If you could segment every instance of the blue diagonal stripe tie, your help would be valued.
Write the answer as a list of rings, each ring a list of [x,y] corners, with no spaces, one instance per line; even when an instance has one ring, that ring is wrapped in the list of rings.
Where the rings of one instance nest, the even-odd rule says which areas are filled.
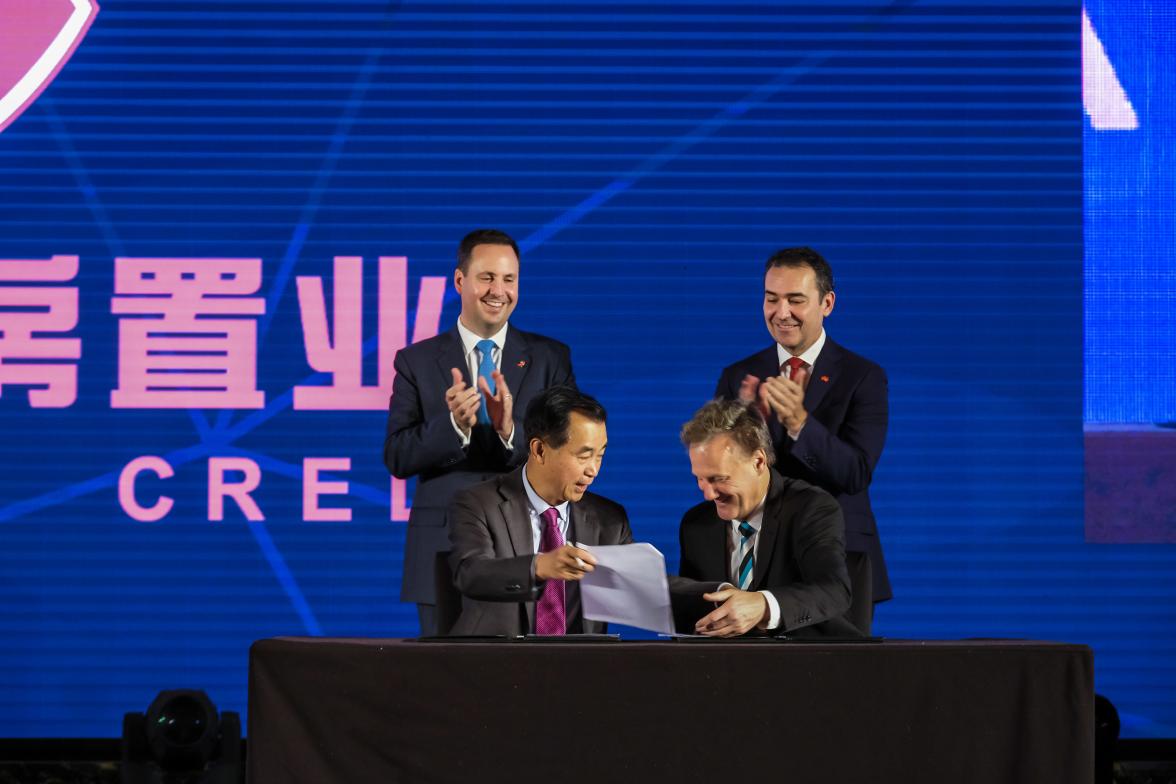
[[[742,537],[740,544],[740,558],[737,578],[740,590],[749,590],[752,582],[754,567],[754,538],[756,531],[750,524],[744,521],[739,523],[738,530]]]
[[[496,392],[495,382],[492,374],[496,368],[493,356],[494,342],[488,339],[484,339],[477,342],[476,347],[480,353],[480,360],[478,368],[478,377],[486,379],[491,395]],[[484,396],[479,407],[478,422],[484,424],[491,423]]]

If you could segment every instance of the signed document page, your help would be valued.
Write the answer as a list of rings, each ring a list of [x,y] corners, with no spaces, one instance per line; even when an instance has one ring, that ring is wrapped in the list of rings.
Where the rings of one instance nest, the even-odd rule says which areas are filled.
[[[594,554],[597,559],[596,569],[581,580],[581,600],[584,617],[592,620],[616,623],[666,634],[674,634],[674,628],[664,556],[648,542],[623,545],[593,546],[576,545]]]

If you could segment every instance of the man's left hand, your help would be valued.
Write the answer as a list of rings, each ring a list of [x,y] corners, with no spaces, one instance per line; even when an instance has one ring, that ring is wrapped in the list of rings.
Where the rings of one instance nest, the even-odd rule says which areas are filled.
[[[504,441],[509,442],[513,434],[514,427],[513,416],[513,398],[502,373],[498,370],[493,370],[492,377],[495,383],[495,393],[491,395],[488,383],[484,377],[478,376],[478,387],[486,404],[488,414],[491,424],[495,430]]]
[[[737,398],[740,403],[756,408],[766,421],[770,415],[770,409],[763,392],[760,379],[748,373],[744,378],[741,383]]]
[[[725,588],[715,592],[704,594],[702,598],[707,601],[722,602],[719,607],[698,621],[695,628],[695,633],[706,636],[730,637],[744,634],[763,622],[768,616],[768,604],[766,599],[760,592],[750,592],[732,588]]]
[[[769,377],[761,386],[761,392],[772,411],[776,414],[778,421],[792,433],[798,433],[807,421],[807,412],[804,407],[804,384],[808,371],[802,368],[798,373],[795,381],[782,376]]]

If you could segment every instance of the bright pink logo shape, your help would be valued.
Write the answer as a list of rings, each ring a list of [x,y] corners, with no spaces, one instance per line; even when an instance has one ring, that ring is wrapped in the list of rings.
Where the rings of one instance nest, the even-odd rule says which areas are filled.
[[[0,114],[0,132],[30,106],[54,78],[69,59],[86,34],[99,9],[95,0],[0,0]]]

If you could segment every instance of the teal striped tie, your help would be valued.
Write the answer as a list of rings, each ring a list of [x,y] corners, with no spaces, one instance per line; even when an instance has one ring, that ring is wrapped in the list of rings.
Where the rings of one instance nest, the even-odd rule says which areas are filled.
[[[740,558],[737,577],[738,581],[738,587],[742,590],[750,590],[752,582],[754,566],[754,536],[756,531],[748,522],[740,522],[738,529],[742,537],[739,550]]]

